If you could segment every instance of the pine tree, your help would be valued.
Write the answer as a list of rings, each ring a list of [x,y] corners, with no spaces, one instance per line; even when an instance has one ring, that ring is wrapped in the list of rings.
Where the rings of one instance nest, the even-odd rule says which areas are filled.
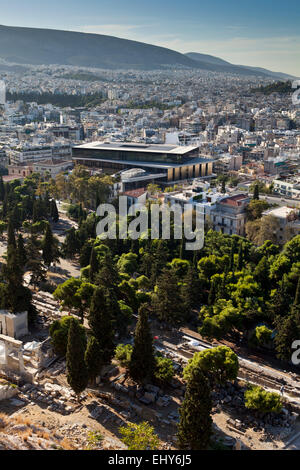
[[[139,382],[143,382],[150,379],[151,380],[154,370],[155,364],[154,350],[153,343],[153,339],[148,319],[149,312],[149,308],[148,304],[142,304],[140,308],[139,308],[137,325],[136,325],[134,337],[134,344],[129,367],[129,373],[133,380]]]
[[[99,343],[95,337],[91,336],[88,341],[87,348],[85,354],[85,360],[88,372],[89,379],[94,382],[96,378],[99,375],[101,368],[104,364],[103,356],[103,352],[101,351]]]
[[[90,310],[88,318],[88,323],[93,335],[98,341],[100,348],[103,352],[103,360],[105,364],[109,363],[113,355],[115,347],[114,342],[114,334],[112,316],[110,309],[108,308],[109,302],[109,291],[103,287],[97,287],[94,292],[91,302]]]
[[[205,450],[208,448],[212,432],[212,423],[211,412],[212,408],[211,389],[208,380],[199,367],[196,367],[193,371],[188,383],[184,399],[179,411],[180,417],[178,428],[178,435],[179,445],[181,449],[196,450]]]
[[[82,391],[84,391],[88,383],[88,373],[85,361],[84,359],[86,346],[86,342],[82,338],[80,334],[80,326],[78,322],[73,318],[70,323],[68,334],[68,338],[66,359],[67,379],[68,383],[78,397]]]

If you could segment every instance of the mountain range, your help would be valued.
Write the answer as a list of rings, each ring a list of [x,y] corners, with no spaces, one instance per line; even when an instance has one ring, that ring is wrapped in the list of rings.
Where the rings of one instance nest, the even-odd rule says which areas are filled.
[[[147,70],[177,68],[189,68],[220,72],[228,72],[240,75],[247,75],[264,76],[269,78],[280,79],[294,78],[289,75],[273,72],[260,68],[234,65],[220,58],[205,54],[191,53],[183,54],[170,49],[130,40],[105,35],[47,29],[4,26],[0,25],[0,58],[6,65],[0,65],[0,71],[9,64],[30,65],[66,65],[107,69],[134,69]]]

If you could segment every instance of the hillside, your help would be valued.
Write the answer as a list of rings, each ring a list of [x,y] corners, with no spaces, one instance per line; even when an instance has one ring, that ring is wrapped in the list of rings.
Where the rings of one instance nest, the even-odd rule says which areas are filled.
[[[10,64],[29,65],[66,65],[82,67],[90,67],[108,69],[131,69],[150,70],[181,67],[199,69],[209,71],[234,73],[240,75],[249,75],[273,77],[279,79],[285,74],[277,74],[264,69],[234,65],[220,58],[205,54],[191,53],[183,54],[166,48],[106,35],[47,29],[0,26],[0,59]],[[1,65],[2,69],[7,69],[7,65]]]
[[[38,65],[42,64],[54,64],[106,68],[120,68],[153,69],[172,66],[197,67],[197,63],[184,55],[169,49],[110,36],[56,30],[27,28],[0,26],[0,57],[11,63]]]
[[[190,52],[191,53],[184,54],[191,59],[198,62],[199,67],[205,70],[209,70],[217,72],[224,72],[233,73],[241,75],[257,75],[270,77],[276,79],[284,79],[297,78],[290,75],[279,72],[273,72],[263,68],[240,65],[235,65],[228,62],[220,58],[205,54]]]

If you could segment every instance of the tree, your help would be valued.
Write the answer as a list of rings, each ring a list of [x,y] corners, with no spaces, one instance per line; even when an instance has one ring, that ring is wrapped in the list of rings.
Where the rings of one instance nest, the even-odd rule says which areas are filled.
[[[22,266],[24,266],[26,265],[27,257],[23,238],[21,234],[19,234],[17,241],[17,247],[18,257],[20,262]]]
[[[27,244],[26,249],[26,253],[27,261],[26,268],[31,272],[30,285],[37,286],[40,282],[45,280],[46,278],[47,269],[45,268],[42,257],[40,253],[39,246],[39,241],[35,235],[31,235]]]
[[[99,264],[97,256],[97,253],[94,247],[93,247],[91,252],[90,261],[89,277],[92,283],[93,282],[94,282],[96,275],[99,269]]]
[[[267,345],[271,342],[272,338],[273,331],[265,326],[266,325],[262,325],[256,327],[250,339],[250,343],[254,346],[263,346]]]
[[[246,209],[247,218],[252,221],[262,217],[263,212],[269,208],[269,204],[265,200],[253,199],[252,199]]]
[[[56,202],[54,199],[51,199],[50,204],[50,215],[54,223],[57,223],[59,219],[59,215]]]
[[[128,368],[131,358],[133,347],[132,345],[128,344],[120,344],[116,347],[115,354],[115,358],[116,360],[120,365],[122,367]]]
[[[148,422],[143,422],[139,424],[133,423],[127,423],[126,426],[119,427],[119,431],[122,437],[121,439],[124,444],[128,446],[128,450],[157,450],[159,446],[159,437],[155,434],[154,429]]]
[[[88,372],[84,358],[85,354],[86,342],[82,338],[80,329],[81,327],[79,323],[72,317],[68,333],[68,338],[66,359],[67,379],[68,383],[78,397],[82,391],[84,391],[88,383]]]
[[[93,382],[99,374],[102,366],[104,365],[103,356],[99,343],[95,337],[91,336],[88,341],[87,348],[85,352],[85,362],[87,367],[89,379]]]
[[[259,185],[257,184],[255,184],[254,189],[253,196],[253,200],[259,200]]]
[[[224,179],[222,181],[221,189],[221,193],[225,194],[226,192],[226,183]]]
[[[114,334],[112,318],[112,313],[109,308],[109,298],[110,294],[108,290],[102,287],[97,287],[94,291],[91,302],[90,310],[88,318],[89,328],[90,326],[93,336],[97,339],[100,348],[103,353],[103,359],[105,365],[110,362],[113,356],[115,347],[114,342]]]
[[[71,278],[66,281],[57,287],[53,294],[54,298],[60,300],[63,307],[65,307],[78,310],[78,314],[81,318],[81,322],[83,323],[84,315],[85,311],[90,307],[91,300],[95,287],[94,285],[81,279]]]
[[[249,409],[253,409],[258,411],[261,413],[280,413],[282,410],[282,403],[280,395],[278,393],[265,391],[262,387],[256,386],[250,386],[244,393],[245,403],[245,407]]]
[[[293,353],[292,346],[293,342],[300,338],[300,304],[294,304],[291,309],[289,315],[282,317],[275,317],[275,324],[277,331],[274,340],[276,352],[277,357],[281,360],[290,362]]]
[[[154,371],[155,365],[153,342],[151,331],[148,319],[149,307],[147,304],[143,304],[139,309],[137,323],[134,336],[134,344],[130,362],[129,365],[129,373],[132,378],[138,382],[142,382],[148,379],[151,379]]]
[[[72,319],[78,322],[79,326],[79,333],[83,342],[87,340],[86,339],[85,330],[83,326],[79,324],[78,320],[71,316],[64,316],[59,320],[55,320],[50,326],[49,330],[51,339],[51,343],[54,347],[55,353],[61,356],[65,356],[67,351],[68,335],[69,330]]]
[[[12,222],[11,217],[8,222],[7,232],[7,236],[8,238],[7,243],[8,247],[11,246],[16,247],[16,242],[15,235],[14,226]]]
[[[198,352],[194,354],[192,359],[189,360],[187,365],[184,370],[184,376],[185,380],[190,380],[193,370],[198,367],[209,377],[211,378],[212,383],[225,384],[229,380],[234,380],[237,378],[239,363],[237,355],[227,346],[219,346],[217,347]]]
[[[172,324],[180,324],[185,320],[187,312],[184,309],[184,307],[180,292],[178,288],[178,280],[173,268],[172,270],[164,269],[161,275],[159,276],[153,297],[153,305],[154,311],[160,321]]]
[[[165,385],[169,384],[172,380],[175,374],[174,366],[172,360],[169,358],[164,357],[160,356],[156,356],[155,359],[156,365],[155,363],[154,377],[155,381],[160,385]]]
[[[279,229],[279,222],[277,218],[271,215],[267,215],[254,221],[248,221],[245,228],[247,236],[252,242],[259,246],[268,240],[269,240],[273,243],[277,243],[277,236]]]
[[[5,196],[5,189],[2,175],[0,175],[0,201],[3,201]]]
[[[62,247],[62,252],[65,258],[68,259],[72,259],[80,250],[80,242],[77,235],[76,231],[74,227],[72,227],[67,233],[65,240]]]
[[[211,389],[208,381],[200,367],[194,367],[188,381],[184,400],[179,410],[180,418],[177,437],[178,435],[179,446],[181,449],[196,450],[205,450],[208,448],[212,432],[212,423],[211,412],[212,408]]]
[[[184,311],[189,312],[194,308],[198,307],[201,300],[203,296],[202,288],[202,284],[199,278],[198,271],[194,265],[190,265],[186,275],[183,279],[183,283],[181,289],[181,296],[183,303],[184,307]]]
[[[161,188],[156,184],[151,183],[147,186],[147,190],[150,195],[156,195],[161,192]]]
[[[46,229],[45,235],[42,241],[43,254],[42,254],[44,261],[47,266],[49,266],[54,262],[58,261],[59,259],[58,239],[55,237],[53,235],[50,224],[47,224]]]

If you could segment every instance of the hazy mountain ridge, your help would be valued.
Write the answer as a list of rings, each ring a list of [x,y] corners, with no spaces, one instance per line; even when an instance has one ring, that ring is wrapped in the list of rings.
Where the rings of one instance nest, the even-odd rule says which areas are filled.
[[[234,65],[220,58],[205,54],[192,53],[182,54],[173,50],[140,42],[104,35],[59,30],[2,26],[0,24],[0,58],[10,63],[38,65],[65,65],[112,69],[134,69],[149,70],[178,67],[195,68],[208,71],[236,73],[242,75],[252,75],[269,76],[273,78],[284,78],[282,74],[276,74],[263,69]]]

